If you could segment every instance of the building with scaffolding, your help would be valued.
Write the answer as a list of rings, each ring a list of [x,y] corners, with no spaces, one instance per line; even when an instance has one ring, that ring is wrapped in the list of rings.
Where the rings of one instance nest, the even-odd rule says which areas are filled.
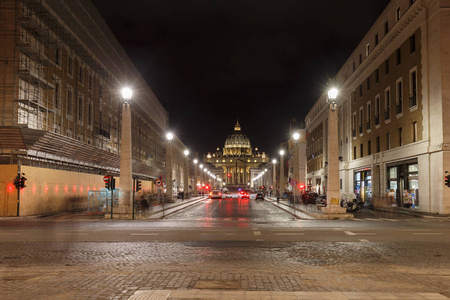
[[[144,179],[143,190],[153,190],[153,181],[165,172],[165,145],[162,138],[168,123],[168,115],[114,36],[90,0],[6,0],[0,2],[0,170],[0,189],[5,192],[0,194],[0,216],[16,215],[17,190],[11,184],[18,172],[25,173],[28,179],[26,188],[20,191],[20,215],[30,215],[85,208],[88,190],[97,190],[103,187],[102,177],[106,174],[119,175],[122,101],[120,90],[125,84],[133,87],[132,120],[133,176]]]

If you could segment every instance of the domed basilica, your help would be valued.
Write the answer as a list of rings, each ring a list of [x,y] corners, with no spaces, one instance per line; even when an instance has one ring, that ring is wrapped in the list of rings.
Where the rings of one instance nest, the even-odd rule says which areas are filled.
[[[223,185],[229,188],[245,188],[251,186],[251,176],[260,172],[265,164],[269,162],[269,157],[263,152],[259,152],[257,147],[253,152],[249,138],[241,132],[241,127],[238,120],[234,128],[234,132],[227,137],[223,149],[217,148],[215,152],[210,152],[205,156],[203,158],[203,162],[214,166],[215,171],[214,172],[222,181]]]

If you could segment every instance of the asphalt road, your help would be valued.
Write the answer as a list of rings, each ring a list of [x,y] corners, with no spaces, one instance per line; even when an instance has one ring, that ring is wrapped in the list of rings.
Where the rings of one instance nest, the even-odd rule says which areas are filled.
[[[235,199],[223,200],[205,200],[159,221],[135,220],[125,221],[100,219],[81,215],[73,216],[56,216],[40,219],[0,219],[0,299],[128,299],[139,290],[188,290],[205,288],[214,289],[213,282],[221,288],[245,291],[365,292],[434,293],[450,296],[450,220],[445,218],[418,218],[401,215],[380,215],[365,211],[356,215],[354,220],[307,220],[297,219],[269,202]]]

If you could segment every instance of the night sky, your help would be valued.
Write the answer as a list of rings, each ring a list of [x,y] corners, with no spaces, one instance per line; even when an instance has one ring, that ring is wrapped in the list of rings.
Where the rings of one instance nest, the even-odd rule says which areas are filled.
[[[201,155],[223,146],[226,138],[232,131],[237,119],[250,139],[252,146],[271,154],[277,153],[280,143],[288,139],[290,119],[303,120],[309,110],[325,89],[327,83],[338,71],[387,5],[389,0],[217,0],[92,0],[119,41],[169,114],[171,130],[193,151],[197,151]]]

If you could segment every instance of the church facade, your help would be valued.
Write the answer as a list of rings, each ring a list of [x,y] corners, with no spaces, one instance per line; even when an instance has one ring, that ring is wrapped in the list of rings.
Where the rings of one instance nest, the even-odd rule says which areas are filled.
[[[216,176],[221,179],[223,187],[234,189],[241,188],[251,188],[252,177],[257,176],[264,168],[269,161],[269,156],[264,152],[259,152],[257,148],[253,149],[249,139],[246,135],[242,133],[240,124],[237,122],[234,128],[234,132],[227,137],[223,149],[217,148],[215,152],[209,152],[208,154],[203,156],[203,162],[210,165],[214,166]]]

